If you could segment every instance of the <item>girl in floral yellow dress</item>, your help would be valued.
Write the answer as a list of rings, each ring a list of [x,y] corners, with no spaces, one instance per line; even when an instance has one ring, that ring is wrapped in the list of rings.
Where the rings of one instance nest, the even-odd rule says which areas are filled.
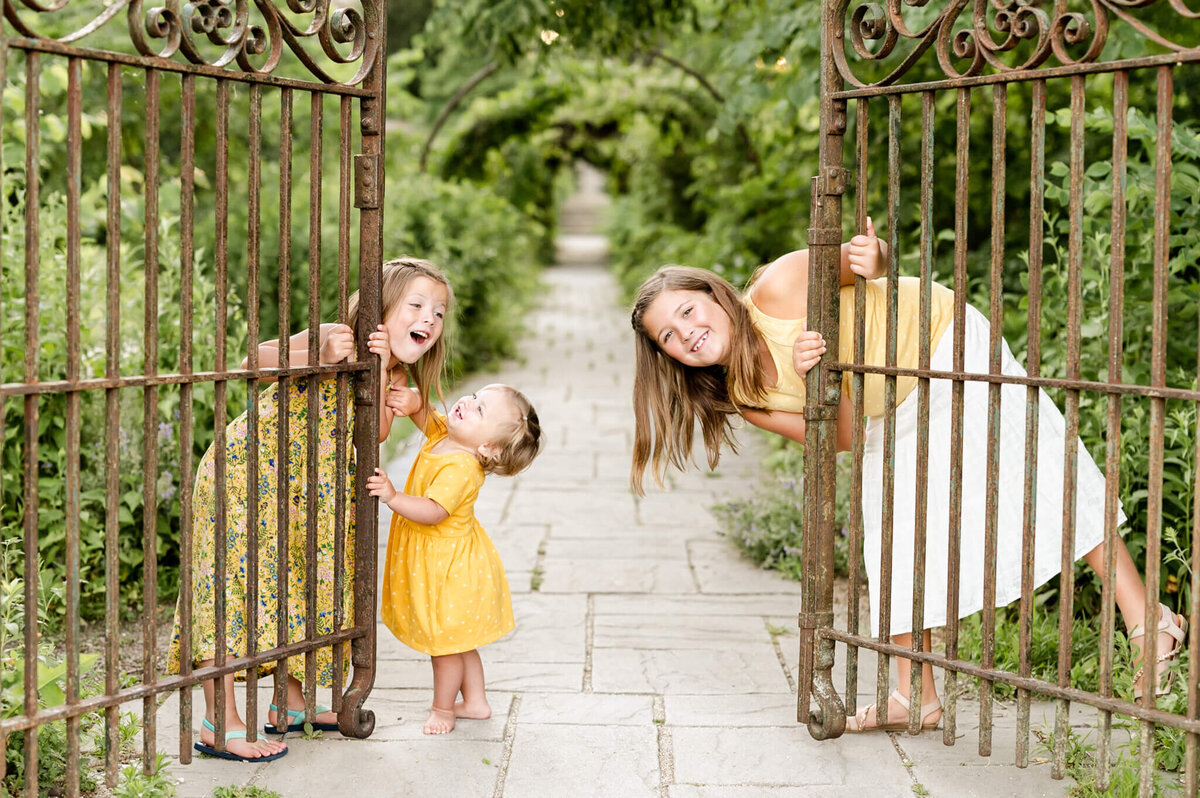
[[[258,474],[256,539],[258,547],[257,621],[254,650],[260,652],[305,639],[307,538],[308,379],[292,379],[281,402],[278,382],[260,395],[257,436]],[[223,496],[216,481],[215,446],[208,449],[198,468],[193,501],[192,613],[190,629],[183,629],[177,608],[167,670],[181,672],[181,635],[190,633],[192,668],[212,666],[218,646],[214,596],[219,589],[225,597],[224,644],[227,658],[245,657],[250,651],[246,613],[248,514],[251,492],[247,483],[248,417],[245,413],[226,428],[226,476]],[[414,395],[406,386],[411,378],[421,396],[433,389],[439,394],[445,359],[443,319],[451,311],[452,293],[446,278],[431,262],[404,257],[384,264],[381,286],[383,323],[368,338],[367,349],[381,358],[386,374],[380,397],[380,441],[389,434],[397,395]],[[337,439],[350,440],[355,417],[352,396],[343,413],[338,410],[336,377],[319,381],[316,535],[317,539],[316,634],[332,633],[336,606],[353,618],[355,512],[353,447],[349,447],[342,468],[345,543],[342,563],[335,562],[335,529],[338,494]],[[204,683],[205,715],[196,749],[204,754],[237,760],[269,761],[287,753],[284,742],[261,738],[249,743],[233,694],[234,675],[225,676],[225,748],[219,751],[215,745],[215,680]],[[358,294],[351,297],[348,324],[321,324],[317,357],[310,358],[307,330],[290,337],[289,366],[328,365],[354,357]],[[303,728],[305,657],[288,658],[288,703],[283,712],[271,704],[266,732],[277,733]],[[287,561],[281,561],[277,545],[278,434],[282,406],[289,432],[286,474],[290,504]],[[226,535],[226,567],[224,585],[217,585],[215,572],[217,508],[224,510]],[[317,684],[332,686],[334,649],[324,648],[316,651]],[[273,340],[259,344],[259,365],[265,369],[279,366],[279,341]],[[324,706],[316,707],[315,728],[336,730],[338,718]],[[281,567],[287,571],[287,606],[279,607],[277,574]],[[334,596],[334,569],[340,567],[344,574],[342,596]],[[277,626],[280,613],[286,618],[287,640],[278,639]],[[259,667],[260,676],[274,671],[273,665]],[[339,647],[346,668],[345,646]]]
[[[398,638],[413,649],[431,655],[435,690],[431,710],[423,730],[427,734],[442,734],[454,729],[456,718],[486,719],[492,714],[485,694],[483,666],[477,649],[504,636],[514,628],[509,588],[498,553],[474,515],[474,504],[486,474],[514,475],[530,465],[540,448],[541,432],[537,415],[525,395],[506,385],[492,384],[458,400],[445,416],[433,411],[415,394],[408,396],[412,419],[428,436],[410,471],[403,493],[397,492],[382,468],[366,481],[368,488],[394,511],[385,564],[381,619]]]

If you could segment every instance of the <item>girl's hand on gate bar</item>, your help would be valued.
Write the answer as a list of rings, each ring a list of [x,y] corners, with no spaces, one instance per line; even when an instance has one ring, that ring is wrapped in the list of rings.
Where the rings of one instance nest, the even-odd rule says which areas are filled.
[[[819,362],[820,358],[826,351],[826,345],[822,335],[816,331],[808,331],[805,323],[805,328],[796,339],[793,346],[793,365],[798,375],[803,376]]]
[[[385,368],[389,365],[389,361],[392,355],[390,344],[390,336],[385,325],[381,324],[377,326],[377,330],[369,335],[368,342],[368,349],[373,353],[380,356],[382,363]]]
[[[857,234],[849,240],[848,258],[851,271],[867,279],[874,279],[881,276],[885,273],[886,263],[880,240],[876,235],[872,219],[868,216],[866,222],[866,229],[865,234]]]
[[[376,468],[374,474],[367,479],[367,485],[370,495],[378,497],[385,504],[391,501],[397,493],[392,483],[385,472],[381,468]]]
[[[325,365],[337,363],[352,357],[355,349],[353,331],[347,324],[335,324],[330,327],[321,344],[319,354],[319,365]]]

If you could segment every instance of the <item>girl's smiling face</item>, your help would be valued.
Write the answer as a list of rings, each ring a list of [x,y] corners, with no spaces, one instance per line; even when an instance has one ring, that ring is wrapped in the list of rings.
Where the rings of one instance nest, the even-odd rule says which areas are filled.
[[[400,362],[413,365],[436,342],[443,332],[444,319],[449,297],[446,285],[420,274],[412,279],[401,299],[384,320],[393,356]]]
[[[727,314],[707,292],[671,289],[664,290],[649,303],[642,317],[642,324],[646,333],[666,355],[685,365],[693,367],[705,367],[713,365],[727,365],[730,351],[730,320]]]
[[[510,392],[489,386],[471,395],[462,397],[451,407],[447,417],[447,425],[449,436],[464,449],[480,454],[489,454],[488,447],[493,447],[497,441],[517,424],[522,414]]]

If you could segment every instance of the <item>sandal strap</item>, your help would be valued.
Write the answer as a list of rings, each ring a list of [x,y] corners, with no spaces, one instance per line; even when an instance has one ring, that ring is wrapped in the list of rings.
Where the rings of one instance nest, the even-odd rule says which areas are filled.
[[[941,708],[940,700],[936,698],[932,701],[921,706],[921,721],[932,712]],[[907,712],[910,708],[910,703],[908,697],[904,696],[897,690],[892,693],[889,697],[897,702]]]
[[[226,730],[225,735],[224,734],[226,741],[233,739],[244,739],[246,736],[246,730],[242,729],[243,730]],[[206,718],[202,718],[202,726],[216,735],[216,731],[215,726]]]
[[[1183,627],[1175,621],[1176,615],[1165,604],[1159,603],[1159,610],[1160,618],[1156,628],[1159,633],[1166,632],[1178,640],[1182,640],[1184,634]],[[1145,636],[1145,623],[1134,626],[1127,634],[1129,640]]]
[[[287,713],[289,717],[298,719],[304,717],[305,713],[305,709],[297,710],[288,709]],[[314,705],[314,714],[320,714],[331,711],[330,708],[319,704]],[[269,703],[269,709],[278,715],[278,707],[273,703]]]

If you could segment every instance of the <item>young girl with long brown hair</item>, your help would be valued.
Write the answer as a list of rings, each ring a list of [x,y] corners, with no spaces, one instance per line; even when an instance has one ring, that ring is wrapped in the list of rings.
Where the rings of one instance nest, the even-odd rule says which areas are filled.
[[[664,267],[641,285],[630,318],[636,335],[635,432],[631,484],[640,493],[647,468],[659,483],[667,467],[683,469],[691,459],[694,426],[699,423],[710,469],[716,466],[723,446],[732,444],[733,417],[802,443],[805,436],[803,376],[826,351],[820,332],[807,330],[808,251],[800,249],[761,268],[743,294],[711,271],[682,267]],[[896,378],[895,463],[890,634],[898,645],[911,645],[917,446],[916,378]],[[951,380],[930,381],[924,650],[930,650],[929,629],[946,623],[950,493]],[[1002,387],[996,578],[996,607],[1021,597],[1026,388],[1010,384]],[[865,365],[883,366],[887,326],[886,250],[868,218],[867,232],[842,245],[840,361],[851,363],[854,344],[854,275],[866,277]],[[1043,391],[1039,407],[1038,466],[1034,582],[1039,586],[1060,571],[1065,427],[1061,413]],[[874,630],[879,626],[885,408],[884,375],[867,374],[864,383],[865,436],[863,470],[864,549]],[[984,518],[987,495],[987,386],[981,381],[964,382],[962,519]],[[1078,439],[1075,554],[1103,575],[1104,477]],[[960,618],[983,610],[984,524],[962,523],[958,605]],[[1142,579],[1124,545],[1118,540],[1114,578],[1116,601],[1138,652],[1144,639],[1145,598]],[[915,278],[899,278],[896,366],[918,367],[920,282]],[[1148,685],[1160,695],[1167,689],[1159,675],[1182,648],[1187,622],[1164,605],[1159,608],[1158,665],[1134,675],[1136,695]],[[931,370],[953,371],[953,292],[937,284],[931,285]],[[886,724],[880,724],[874,704],[848,719],[847,731],[906,728],[911,660],[897,657],[899,688],[890,697]],[[963,333],[966,371],[988,373],[990,349],[989,320],[968,304]],[[942,716],[930,665],[923,666],[921,727],[935,728]],[[848,390],[843,390],[838,419],[838,448],[849,449],[852,415]],[[1005,343],[1001,359],[1004,374],[1025,375]]]

